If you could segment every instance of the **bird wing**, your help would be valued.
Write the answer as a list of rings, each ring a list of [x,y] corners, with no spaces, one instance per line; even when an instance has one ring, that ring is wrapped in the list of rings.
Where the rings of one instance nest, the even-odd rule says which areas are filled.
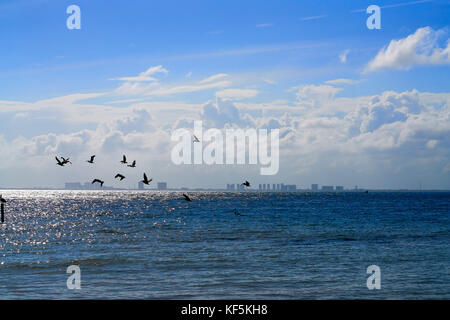
[[[92,185],[93,184],[96,182],[102,183],[101,182],[99,179],[95,179],[92,181]]]
[[[126,157],[127,156],[123,155],[123,161],[126,162]]]
[[[55,158],[58,163],[62,163],[61,162],[57,157],[56,155]]]
[[[94,155],[92,156],[91,157],[91,161],[94,161],[95,155]]]
[[[147,181],[148,181],[148,179],[146,173],[144,173],[143,176],[144,176],[144,180]]]
[[[136,164],[136,160],[134,160],[132,164],[134,167]]]

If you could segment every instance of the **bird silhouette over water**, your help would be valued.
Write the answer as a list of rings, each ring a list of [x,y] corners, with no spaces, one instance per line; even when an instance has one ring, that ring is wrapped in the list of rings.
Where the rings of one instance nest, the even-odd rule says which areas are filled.
[[[62,167],[66,164],[64,162],[57,158],[59,157],[55,156],[56,162],[57,160],[57,165],[62,166]]]
[[[184,200],[189,201],[187,202],[192,202],[191,198],[187,195],[183,193]]]
[[[123,158],[120,162],[123,164],[127,164],[127,160],[125,155],[123,155]]]
[[[104,181],[103,181],[99,179],[94,179],[92,182],[92,184],[96,183],[100,183],[101,187],[103,187]]]
[[[234,214],[237,216],[242,216],[242,214],[241,214],[236,210],[238,209],[234,209]]]
[[[144,173],[143,176],[144,180],[140,181],[147,185],[149,185],[149,183],[154,179],[148,179],[146,173]]]
[[[120,181],[124,180],[125,178],[126,177],[120,174],[118,174],[114,177],[117,178],[115,179],[120,178]]]
[[[135,168],[136,166],[136,160],[134,160],[131,165],[128,165],[128,167]]]
[[[1,194],[0,197],[0,202],[2,203],[6,203],[6,201],[2,196]]]
[[[87,162],[93,164],[94,162],[95,155],[93,155],[89,158],[91,159],[86,161]]]
[[[248,181],[245,181],[245,182],[241,184],[247,187],[250,187],[250,183]]]

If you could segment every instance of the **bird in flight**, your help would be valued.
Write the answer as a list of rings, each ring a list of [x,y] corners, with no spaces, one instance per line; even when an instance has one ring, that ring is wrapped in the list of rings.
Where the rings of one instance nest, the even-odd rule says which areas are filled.
[[[128,167],[135,168],[136,166],[136,160],[134,160],[131,165],[128,165]]]
[[[120,175],[122,174],[118,174],[114,177],[117,178],[115,179],[120,178],[120,182],[121,181],[126,178],[124,177],[126,176]]]
[[[86,161],[87,162],[93,164],[94,162],[95,155],[93,155],[89,158],[91,159]]]
[[[241,214],[236,210],[238,209],[234,209],[234,214],[237,216],[242,216],[242,214]]]
[[[187,195],[183,193],[184,200],[191,202],[192,202],[191,198]]]
[[[248,181],[245,181],[245,182],[241,184],[247,187],[250,187],[250,183]]]
[[[56,162],[57,160],[57,165],[62,166],[63,167],[66,163],[60,160],[60,158],[59,160],[57,156],[55,156]]]
[[[150,179],[150,181],[147,177],[146,173],[143,174],[144,180],[140,181],[147,185],[149,185],[149,183],[154,179]]]
[[[6,201],[2,196],[1,194],[0,197],[0,202],[2,203],[6,203]]]
[[[196,142],[200,142],[200,141],[194,134],[193,136],[194,140],[194,144]]]
[[[103,187],[104,181],[103,181],[99,179],[95,179],[92,181],[92,185],[93,184],[97,182],[100,183],[101,187]]]
[[[65,159],[64,157],[61,157],[63,161],[62,162],[63,164],[67,164],[68,163],[73,164],[70,162],[70,158]]]
[[[125,155],[123,155],[123,158],[120,162],[123,164],[127,164],[127,160]]]

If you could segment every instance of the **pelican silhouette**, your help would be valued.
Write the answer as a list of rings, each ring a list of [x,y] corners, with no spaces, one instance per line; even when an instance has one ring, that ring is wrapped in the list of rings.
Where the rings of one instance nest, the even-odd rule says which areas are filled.
[[[57,160],[57,165],[64,167],[63,166],[67,163],[62,162],[60,159],[59,160],[57,156],[55,156],[56,162]]]
[[[238,209],[234,209],[234,214],[237,216],[242,216],[242,214],[241,214],[236,210]]]
[[[97,182],[100,183],[101,187],[103,187],[104,181],[103,181],[99,179],[94,179],[91,184],[93,184]]]
[[[187,195],[183,193],[184,200],[191,202],[192,202],[191,198]]]
[[[200,142],[200,140],[194,135],[193,134],[194,142],[193,140],[194,144],[196,142]]]
[[[120,162],[123,164],[127,164],[127,160],[125,155],[123,155],[123,158]]]
[[[248,181],[245,181],[245,182],[241,184],[247,187],[250,187],[250,183]]]
[[[122,174],[118,174],[114,177],[117,178],[115,179],[120,178],[120,182],[121,181],[126,178],[124,177],[126,176],[120,175]]]
[[[64,157],[61,157],[63,161],[62,162],[63,164],[67,164],[68,163],[73,164],[70,162],[70,158],[65,159]]]
[[[154,179],[150,179],[150,181],[147,177],[146,173],[144,173],[143,176],[144,180],[140,181],[147,185],[149,185],[149,183]]]
[[[135,159],[131,165],[128,165],[128,167],[135,168],[136,166],[136,161]]]
[[[93,164],[94,162],[95,155],[93,155],[89,158],[91,159],[86,161],[87,162]]]

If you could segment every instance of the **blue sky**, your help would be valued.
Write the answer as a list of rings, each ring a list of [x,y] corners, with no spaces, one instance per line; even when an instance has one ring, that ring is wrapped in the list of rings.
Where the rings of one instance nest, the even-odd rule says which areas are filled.
[[[117,122],[124,118],[138,122],[136,110],[145,110],[149,128],[161,139],[184,120],[205,119],[204,106],[212,101],[219,112],[224,98],[232,101],[241,118],[228,125],[259,126],[275,118],[281,128],[295,131],[298,141],[285,144],[286,155],[299,146],[305,122],[316,120],[347,119],[338,125],[348,134],[348,121],[367,111],[369,119],[386,122],[374,126],[370,137],[360,128],[360,137],[348,135],[344,146],[361,142],[360,175],[354,178],[347,177],[352,167],[344,158],[331,166],[323,161],[324,155],[339,159],[343,151],[324,147],[311,149],[308,157],[299,152],[294,158],[310,157],[308,166],[287,167],[274,179],[306,186],[311,183],[356,185],[361,184],[371,187],[416,187],[422,179],[432,188],[450,188],[447,130],[429,133],[422,127],[410,140],[401,141],[419,113],[404,106],[403,94],[420,106],[423,121],[441,111],[436,120],[447,117],[450,76],[447,48],[449,36],[450,0],[410,1],[121,1],[3,0],[0,5],[0,129],[0,135],[15,165],[0,163],[0,186],[26,186],[40,184],[39,173],[35,181],[12,178],[27,165],[26,159],[33,157],[52,158],[53,153],[65,151],[76,157],[84,157],[83,148],[62,148],[61,141],[86,131],[100,141],[83,140],[87,151],[97,153],[95,147],[103,146],[109,135],[117,134],[128,142],[133,131],[144,135],[149,130],[128,124],[129,132],[120,131]],[[171,176],[172,171],[147,155],[146,150],[134,148],[136,152],[164,174],[161,178],[173,185],[188,184],[192,177],[188,173],[182,182]],[[409,126],[400,133],[391,128],[398,138],[390,147],[376,144],[380,130],[387,130],[395,121]],[[155,73],[154,87],[117,79],[136,76],[157,65],[165,71]],[[381,7],[381,30],[368,30],[366,9],[371,3]],[[74,3],[81,8],[81,30],[68,30],[66,8]],[[20,158],[16,145],[32,145],[50,134],[55,135],[54,140],[48,140],[49,148],[38,151],[33,146],[28,157]],[[416,166],[425,161],[428,169],[413,177],[407,173],[415,164],[404,164],[405,151],[417,152]],[[207,168],[212,173],[197,181],[199,186],[223,186],[226,182],[216,185],[214,168]],[[385,50],[394,41],[409,38],[415,41],[415,48],[409,48],[407,41],[401,42],[398,50]],[[215,75],[227,75],[209,87],[200,86],[201,81]],[[61,186],[65,178],[55,174],[44,186]],[[379,116],[375,97],[380,97],[383,111],[392,113]],[[415,143],[419,134],[425,135],[422,147],[408,144]],[[168,112],[165,104],[178,105],[177,114]],[[339,135],[339,131],[320,133],[315,128],[307,135],[328,134]],[[89,179],[74,169],[74,180]],[[44,166],[36,169],[47,177],[51,171]],[[244,174],[236,168],[234,179],[239,181]],[[229,95],[228,89],[239,90],[239,97]],[[61,109],[47,101],[58,98]],[[264,181],[254,170],[252,179]],[[66,97],[89,94],[78,100]],[[191,117],[180,116],[180,110],[186,111]],[[109,125],[103,138],[99,132]],[[90,115],[79,106],[88,106]],[[373,154],[373,148],[381,148],[379,153]],[[247,115],[253,122],[243,122]],[[390,106],[394,99],[400,105]],[[403,111],[405,117],[395,118]]]

